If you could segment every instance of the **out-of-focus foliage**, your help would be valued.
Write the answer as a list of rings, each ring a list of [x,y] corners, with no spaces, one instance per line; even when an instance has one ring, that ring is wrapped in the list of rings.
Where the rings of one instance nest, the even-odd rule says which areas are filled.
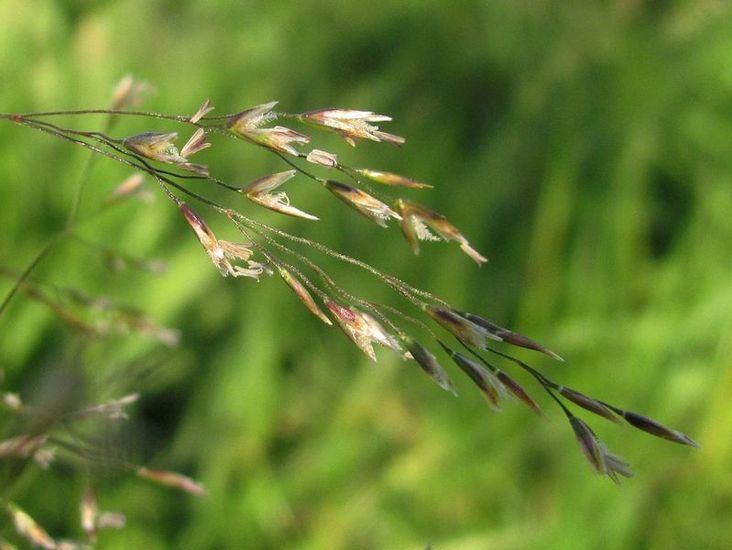
[[[544,341],[568,360],[560,365],[523,353],[561,381],[683,429],[703,445],[697,452],[596,420],[593,425],[610,447],[632,463],[637,476],[618,487],[590,471],[558,411],[540,422],[518,404],[493,414],[467,380],[458,379],[459,400],[442,392],[413,366],[385,355],[374,368],[337,330],[322,326],[278,280],[222,280],[169,202],[132,203],[84,230],[85,236],[128,253],[168,261],[166,274],[109,273],[96,254],[70,240],[42,262],[34,277],[140,306],[159,322],[182,330],[181,349],[130,362],[155,346],[141,338],[90,344],[63,327],[48,310],[19,294],[0,319],[0,368],[4,369],[3,388],[27,396],[56,387],[53,376],[83,371],[89,393],[111,398],[133,389],[144,396],[117,445],[126,458],[184,472],[205,483],[206,497],[184,496],[93,467],[101,506],[127,514],[127,528],[101,534],[100,548],[398,548],[472,549],[497,548],[721,548],[732,539],[732,437],[732,10],[727,2],[621,0],[610,2],[469,1],[217,2],[138,0],[120,2],[0,0],[0,112],[21,112],[106,106],[114,84],[128,72],[149,81],[157,90],[144,107],[161,112],[192,113],[207,96],[222,114],[275,99],[289,112],[331,106],[371,109],[396,117],[389,130],[408,137],[402,149],[367,143],[353,149],[338,142],[341,159],[355,165],[390,170],[436,185],[418,198],[446,214],[491,261],[480,269],[453,247],[429,244],[414,258],[396,230],[378,229],[316,189],[301,190],[296,204],[323,219],[314,225],[257,211],[265,219],[373,263],[454,302]],[[0,262],[19,271],[66,220],[88,152],[3,121],[0,132]],[[77,518],[85,473],[53,470],[27,473],[14,498],[49,531],[65,537],[81,536]],[[273,156],[235,143],[217,142],[207,158],[222,178],[241,184],[286,167]],[[90,209],[130,172],[101,158],[94,166],[81,210]],[[359,273],[326,263],[352,288],[384,301],[397,299]],[[126,119],[113,130],[119,136],[154,129]],[[0,519],[0,537],[13,538],[11,522]],[[2,279],[3,296],[12,280]]]

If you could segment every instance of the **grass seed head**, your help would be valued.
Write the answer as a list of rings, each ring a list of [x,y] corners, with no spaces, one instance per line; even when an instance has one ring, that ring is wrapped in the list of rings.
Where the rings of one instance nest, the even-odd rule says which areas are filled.
[[[121,79],[114,90],[112,99],[111,110],[121,110],[126,107],[139,105],[144,100],[145,96],[151,93],[154,88],[150,83],[136,79],[129,74]]]
[[[218,240],[213,232],[198,214],[189,206],[185,203],[181,203],[179,207],[184,217],[198,238],[204,249],[214,264],[223,276],[230,275],[234,277],[244,276],[256,279],[266,271],[266,266],[260,262],[249,261],[254,252],[248,245],[244,244]],[[234,264],[235,260],[247,263],[247,268]]]
[[[309,162],[330,168],[338,167],[337,155],[330,153],[318,149],[314,149],[307,154],[306,160]]]
[[[17,533],[25,538],[35,546],[43,548],[47,550],[54,550],[57,546],[56,542],[34,519],[15,504],[11,502],[6,506],[13,520]]]
[[[501,411],[501,401],[505,396],[506,389],[495,374],[484,367],[480,364],[469,357],[454,351],[447,347],[444,343],[440,342],[440,344],[462,371],[471,379],[484,395],[490,407],[496,411]]]
[[[402,352],[401,346],[395,337],[387,332],[379,322],[372,316],[355,308],[344,306],[327,297],[324,302],[333,315],[338,324],[345,333],[372,361],[376,362],[376,357],[373,347],[373,343],[389,348],[398,353]]]
[[[404,344],[411,356],[430,377],[443,389],[457,396],[457,392],[444,369],[430,351],[418,342],[408,337],[403,337]]]
[[[87,486],[83,495],[80,507],[80,518],[81,526],[88,538],[93,543],[96,541],[98,508],[96,494],[94,490],[91,486]]]
[[[32,435],[24,434],[0,441],[0,459],[7,457],[27,458],[32,455],[47,441],[47,435]]]
[[[571,416],[569,420],[581,449],[586,458],[593,468],[600,474],[609,476],[613,481],[618,482],[618,476],[629,477],[633,475],[627,463],[619,457],[609,452],[605,446],[586,423],[577,417]]]
[[[273,108],[277,105],[278,101],[271,101],[242,111],[228,119],[227,124],[227,128],[236,133],[243,134],[250,130],[255,129],[277,118],[277,115],[273,112]]]
[[[359,312],[362,319],[366,326],[366,331],[374,342],[384,347],[391,349],[399,354],[403,353],[403,349],[398,339],[387,331],[384,328],[373,316],[365,312]]]
[[[169,164],[174,164],[185,163],[186,159],[181,155],[174,143],[178,136],[177,132],[161,133],[149,132],[135,135],[125,138],[122,142],[123,146],[129,150],[146,158],[157,161]]]
[[[290,288],[294,291],[297,296],[306,307],[312,313],[324,323],[328,325],[332,325],[331,321],[317,305],[309,292],[301,282],[291,273],[284,268],[277,265],[277,269],[281,277]]]
[[[399,198],[396,202],[396,209],[401,216],[401,229],[416,255],[419,251],[418,240],[437,240],[430,230],[446,241],[456,241],[460,246],[461,250],[474,260],[479,266],[488,260],[477,252],[455,226],[448,221],[446,217],[407,200]]]
[[[248,130],[242,134],[247,138],[271,150],[295,156],[299,156],[299,152],[295,149],[295,145],[300,146],[310,142],[310,137],[283,126],[276,126],[272,128],[259,128]]]
[[[262,128],[263,125],[277,118],[277,114],[272,111],[278,101],[272,101],[243,111],[229,118],[226,126],[233,133],[276,152],[300,156],[294,145],[309,144],[310,138],[291,129],[281,126],[276,126],[272,128]]]
[[[203,485],[188,477],[175,472],[153,469],[145,467],[139,467],[136,474],[141,477],[162,485],[180,490],[197,496],[201,496],[205,494],[205,489]]]
[[[406,140],[402,137],[384,132],[372,123],[391,121],[391,117],[368,111],[337,109],[322,109],[302,113],[299,117],[302,121],[334,132],[340,135],[351,145],[355,147],[357,139],[364,139],[379,142],[383,141],[397,145],[402,145]]]
[[[616,423],[620,422],[618,418],[610,409],[600,402],[588,396],[570,388],[565,387],[561,387],[558,392],[564,397],[579,406],[611,421]]]
[[[280,186],[290,179],[297,173],[294,169],[265,176],[259,178],[242,189],[241,192],[250,200],[264,207],[283,214],[310,220],[318,220],[317,217],[302,211],[292,206],[286,193],[282,192],[273,193],[272,191]]]
[[[394,173],[361,168],[354,171],[374,182],[389,186],[412,188],[432,188],[432,185],[424,184],[403,176]]]
[[[369,326],[359,311],[342,305],[332,299],[326,298],[324,302],[326,306],[332,313],[337,323],[343,331],[372,361],[376,362],[376,356],[371,343],[374,339]]]
[[[338,182],[331,180],[325,180],[325,187],[343,202],[377,224],[382,227],[387,227],[387,223],[390,218],[394,218],[400,220],[401,216],[384,203],[364,192],[354,187]]]
[[[486,338],[488,334],[486,329],[476,324],[465,318],[455,311],[446,309],[441,307],[426,306],[425,310],[431,318],[455,336],[462,342],[480,349],[486,349]]]
[[[177,132],[165,133],[155,133],[149,132],[128,137],[122,140],[122,145],[130,151],[146,158],[168,164],[174,164],[183,169],[194,172],[207,177],[209,174],[207,166],[188,162],[186,155],[180,152],[174,144],[178,136]],[[186,145],[189,155],[203,149],[211,145],[205,142],[205,135],[203,130],[199,129],[192,137]]]
[[[198,128],[180,151],[180,156],[187,158],[192,155],[211,146],[211,143],[206,141],[206,131],[202,128]]]
[[[523,335],[504,328],[475,314],[464,312],[458,312],[463,316],[470,321],[486,329],[489,336],[499,341],[503,341],[512,345],[540,352],[556,360],[564,361],[562,357],[535,341]]]
[[[686,435],[679,431],[669,428],[658,422],[648,417],[633,412],[625,411],[623,414],[623,418],[634,427],[658,437],[681,444],[694,447],[699,447],[699,444]]]
[[[207,98],[202,104],[196,112],[189,120],[190,123],[195,124],[199,122],[204,116],[215,109],[211,104],[209,99]]]
[[[499,370],[495,373],[497,377],[506,389],[516,396],[520,400],[533,410],[538,416],[543,416],[543,413],[541,409],[534,399],[530,397],[523,387],[511,377],[504,372]]]

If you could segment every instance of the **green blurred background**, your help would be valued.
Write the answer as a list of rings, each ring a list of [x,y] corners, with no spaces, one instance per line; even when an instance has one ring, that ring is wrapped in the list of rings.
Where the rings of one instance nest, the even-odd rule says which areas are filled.
[[[99,255],[72,241],[61,244],[40,264],[35,277],[144,308],[156,321],[181,330],[180,348],[162,352],[144,336],[90,342],[64,327],[47,309],[20,294],[0,319],[0,367],[6,371],[2,389],[30,397],[57,372],[83,372],[85,399],[100,400],[139,390],[144,395],[120,439],[126,458],[190,475],[207,485],[207,497],[192,497],[98,468],[59,466],[26,475],[14,499],[57,537],[79,537],[78,502],[90,475],[98,486],[101,507],[126,513],[127,528],[101,533],[99,548],[374,548],[456,550],[500,548],[728,548],[732,532],[732,164],[732,5],[718,1],[401,1],[84,1],[0,0],[0,112],[104,107],[120,77],[131,73],[156,87],[144,109],[189,114],[208,96],[221,114],[276,99],[288,112],[333,106],[369,109],[395,116],[384,129],[408,137],[402,149],[367,142],[354,149],[329,138],[320,142],[347,163],[398,172],[437,186],[409,197],[444,212],[491,261],[479,269],[453,246],[426,243],[419,258],[411,256],[396,227],[383,231],[314,187],[293,193],[296,205],[323,218],[315,225],[240,206],[283,229],[322,241],[548,344],[567,358],[566,365],[519,353],[567,384],[679,428],[701,442],[702,450],[687,449],[599,419],[587,418],[610,449],[630,461],[637,476],[618,486],[589,469],[559,411],[544,400],[548,420],[540,420],[514,401],[494,415],[467,380],[454,375],[461,398],[446,395],[414,366],[383,353],[375,367],[336,330],[319,324],[275,277],[258,282],[219,278],[175,209],[161,197],[149,206],[133,201],[83,230],[84,236],[132,255],[164,259],[170,267],[163,275],[107,271]],[[0,262],[19,271],[66,220],[88,152],[0,120]],[[286,167],[273,156],[221,139],[201,156],[223,178],[238,184]],[[102,159],[94,165],[81,213],[90,212],[130,171]],[[323,260],[347,288],[398,306],[397,298],[360,272]],[[125,119],[115,130],[115,136],[169,127]],[[207,213],[220,237],[236,239],[233,230]],[[17,541],[7,518],[1,518],[0,536]],[[86,117],[77,124],[95,130],[101,120]],[[0,280],[1,296],[10,288],[11,279]]]

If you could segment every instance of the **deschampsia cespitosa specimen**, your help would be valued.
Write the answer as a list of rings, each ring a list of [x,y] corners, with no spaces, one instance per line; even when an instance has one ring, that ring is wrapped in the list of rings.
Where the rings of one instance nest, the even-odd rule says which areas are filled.
[[[309,311],[325,325],[337,326],[372,362],[377,360],[374,344],[387,348],[402,360],[414,363],[445,391],[458,395],[442,359],[447,358],[478,387],[492,410],[501,410],[508,396],[514,396],[539,415],[544,414],[535,398],[506,371],[512,368],[523,370],[545,391],[565,415],[588,462],[596,471],[614,480],[632,475],[628,464],[608,450],[590,427],[571,410],[575,407],[617,423],[624,420],[629,426],[683,445],[698,446],[691,438],[654,420],[563,385],[497,346],[525,347],[562,362],[561,356],[534,340],[474,313],[465,311],[378,268],[320,243],[258,221],[253,213],[259,207],[316,224],[319,217],[292,204],[285,188],[304,180],[316,184],[317,192],[332,196],[383,229],[397,224],[413,253],[420,254],[420,241],[453,242],[479,266],[487,261],[452,222],[443,215],[410,199],[387,196],[397,190],[418,191],[432,186],[385,170],[344,165],[335,153],[312,147],[318,131],[336,134],[355,147],[360,139],[400,146],[405,140],[380,128],[392,118],[370,111],[332,108],[293,113],[278,110],[276,100],[230,114],[212,115],[213,105],[207,100],[191,115],[177,115],[127,110],[141,91],[139,84],[128,78],[117,89],[111,109],[14,114],[0,114],[0,118],[63,140],[128,167],[135,172],[111,193],[103,209],[143,192],[145,179],[151,180],[181,214],[181,224],[190,228],[215,268],[225,277],[280,278]],[[227,138],[263,149],[283,161],[282,171],[253,178],[242,185],[219,179],[216,168],[190,159],[216,142]],[[395,292],[402,306],[373,302],[345,290],[312,256],[323,255],[371,275]],[[28,276],[46,251],[44,250],[25,271],[8,274],[16,283],[0,305],[1,315],[17,290],[48,305],[67,323],[76,323],[78,330],[101,330],[74,317]],[[41,460],[43,447],[53,442],[59,445],[58,436],[43,432],[18,434],[0,443],[0,458],[12,457]],[[204,492],[202,486],[180,474],[124,464],[140,476],[196,494]],[[6,504],[19,532],[41,547],[51,547],[50,536],[14,503]],[[99,516],[93,491],[89,489],[81,509],[87,536],[92,542],[99,526],[117,526],[123,521],[114,516]],[[147,331],[168,344],[177,337],[136,312],[118,308],[127,329]],[[124,415],[124,408],[137,398],[130,397],[74,412],[78,415]],[[205,219],[216,215],[224,217],[241,236],[236,242],[219,239]],[[136,119],[141,131],[129,136],[112,135],[113,123],[122,117]],[[226,190],[233,198],[225,203],[211,198],[201,183]],[[103,117],[104,132],[79,128],[76,121]],[[74,232],[78,202],[61,237],[81,238]],[[143,260],[117,257],[122,261],[154,269]],[[75,294],[75,300],[90,307],[95,300]],[[415,333],[426,334],[431,342],[417,341]],[[167,125],[166,131],[150,130],[150,126]],[[256,207],[243,209],[243,198]]]

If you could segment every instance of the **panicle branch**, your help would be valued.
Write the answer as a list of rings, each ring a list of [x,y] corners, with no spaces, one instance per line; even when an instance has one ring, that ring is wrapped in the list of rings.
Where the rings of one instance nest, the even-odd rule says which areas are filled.
[[[415,362],[440,388],[457,396],[456,384],[423,338],[431,340],[480,391],[490,408],[499,412],[511,395],[542,417],[542,408],[523,385],[485,356],[495,356],[536,383],[565,414],[583,454],[596,471],[615,480],[632,475],[626,462],[609,452],[588,424],[569,410],[573,406],[616,423],[623,419],[631,426],[657,437],[690,446],[699,446],[691,438],[650,418],[626,410],[563,385],[523,361],[493,346],[505,344],[534,351],[562,362],[561,356],[534,340],[475,314],[457,309],[444,300],[352,256],[333,250],[324,244],[257,221],[256,214],[211,198],[210,186],[245,197],[252,205],[290,216],[316,222],[320,217],[294,207],[284,189],[296,178],[317,183],[314,193],[326,191],[367,219],[386,229],[393,218],[414,254],[419,254],[422,241],[452,242],[480,266],[488,261],[447,217],[407,198],[384,198],[368,184],[390,191],[415,192],[433,186],[395,173],[343,164],[334,153],[311,147],[318,131],[334,132],[354,147],[360,140],[403,145],[405,138],[383,131],[379,125],[391,121],[391,117],[366,110],[328,108],[298,113],[277,112],[275,100],[226,115],[208,116],[214,108],[207,98],[191,116],[123,110],[143,92],[127,81],[115,93],[113,109],[0,115],[4,119],[49,134],[135,169],[136,175],[113,191],[105,207],[139,194],[148,175],[177,208],[221,276],[259,278],[277,273],[306,309],[327,326],[336,325],[372,362],[378,362],[377,348],[384,348],[405,360]],[[221,136],[234,138],[268,151],[286,163],[288,169],[251,179],[243,186],[219,179],[207,165],[190,162],[190,157],[214,146],[207,140]],[[315,252],[364,271],[391,289],[404,304],[397,306],[375,303],[346,290],[313,258]],[[174,125],[163,130],[144,126],[139,133],[124,138],[50,123],[48,117],[87,115],[136,118],[147,123]],[[143,478],[197,495],[204,493],[202,485],[176,472],[126,465]],[[0,443],[0,457],[29,458],[50,441],[46,435],[20,434]],[[72,316],[22,275],[15,286],[47,304],[76,329],[93,332],[98,328]],[[112,419],[127,418],[126,408],[138,398],[133,394],[77,411],[78,417],[100,416]],[[219,239],[192,203],[222,216],[245,238],[244,243]],[[19,532],[39,546],[56,544],[43,530],[17,507],[9,509]],[[82,528],[92,541],[102,521],[92,492],[87,493],[82,504]],[[349,184],[313,173],[301,166],[347,176]],[[439,330],[452,335],[463,349],[456,352],[440,339]],[[80,454],[93,457],[93,453],[74,441],[63,443]],[[302,124],[314,132],[312,136],[279,123]],[[192,133],[180,150],[176,142],[185,129]],[[210,185],[192,189],[191,181]],[[130,326],[147,326],[139,319]]]

